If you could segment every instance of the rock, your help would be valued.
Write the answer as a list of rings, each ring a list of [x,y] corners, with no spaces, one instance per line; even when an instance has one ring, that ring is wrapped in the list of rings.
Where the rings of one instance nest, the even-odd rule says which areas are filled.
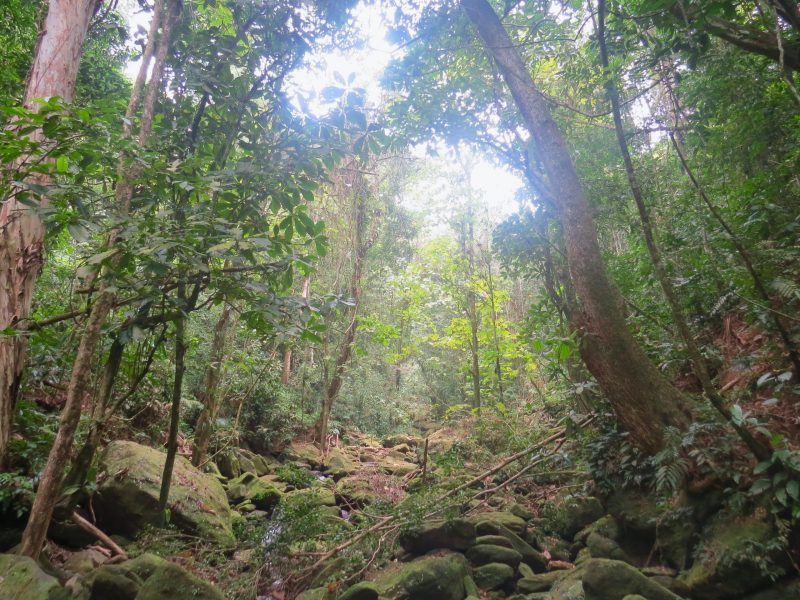
[[[782,552],[774,543],[776,532],[771,524],[755,516],[739,516],[720,512],[703,533],[701,546],[691,567],[681,578],[691,590],[693,596],[700,600],[713,600],[747,594],[767,586],[771,582],[768,570],[781,571]],[[767,550],[772,545],[773,550]]]
[[[143,553],[137,557],[119,564],[131,572],[137,575],[140,579],[145,580],[151,576],[157,569],[164,567],[168,564],[168,561],[152,553]]]
[[[418,558],[411,562],[400,565],[396,571],[383,575],[374,582],[380,591],[380,597],[389,600],[461,600],[465,597],[464,578],[468,573],[466,560],[459,554],[448,554],[441,556],[432,555]]]
[[[70,596],[69,592],[61,587],[57,579],[45,573],[34,560],[28,557],[4,554],[0,558],[0,599],[5,600],[68,600]]]
[[[252,459],[251,460],[252,453],[242,449],[236,449],[235,451],[236,459],[238,460],[240,473],[256,473],[256,467]]]
[[[297,463],[302,463],[309,467],[316,467],[322,465],[322,457],[319,451],[315,446],[311,444],[294,441],[283,451],[285,457],[290,461]]]
[[[594,558],[586,562],[582,581],[587,600],[618,600],[629,594],[642,594],[649,600],[681,600],[680,597],[648,578],[630,565],[621,561]]]
[[[611,539],[594,532],[592,532],[588,537],[586,544],[593,558],[604,558],[623,561],[630,562],[629,558],[624,550],[620,547],[618,543]]]
[[[109,444],[101,460],[101,469],[107,476],[100,484],[92,502],[101,528],[106,532],[133,535],[144,525],[159,523],[162,517],[158,509],[158,501],[165,454],[155,449],[127,441],[114,441]],[[219,481],[195,468],[185,458],[178,456],[175,462],[168,503],[171,522],[180,529],[226,546],[232,546],[235,541],[232,530],[231,513],[224,490]]]
[[[531,567],[524,563],[520,563],[518,567],[518,572],[521,578],[532,578],[536,576],[534,572]]]
[[[402,443],[398,445],[393,447],[393,450],[400,453],[405,454],[412,453],[413,451],[409,444],[405,443]]]
[[[475,544],[492,545],[502,546],[510,548],[512,547],[510,540],[505,537],[501,535],[484,535],[482,536],[478,536],[474,541]]]
[[[545,551],[549,553],[552,560],[559,560],[567,562],[571,561],[572,557],[572,553],[568,544],[562,539],[555,536],[545,536],[540,539],[535,547],[540,551],[544,553]]]
[[[522,559],[522,555],[514,549],[501,546],[487,545],[476,545],[467,550],[466,557],[473,565],[480,566],[492,563],[500,563],[508,565],[515,569],[520,563]]]
[[[240,473],[249,472],[255,472],[259,477],[272,473],[272,467],[265,457],[259,454],[240,448],[236,453],[239,460],[240,468]]]
[[[646,598],[638,594],[630,594],[625,596],[622,600],[649,600]]]
[[[556,571],[537,575],[527,575],[517,581],[516,588],[517,592],[524,594],[536,593],[550,590],[554,584],[566,577],[567,573],[563,571]]]
[[[591,533],[597,533],[614,541],[618,541],[620,537],[620,528],[614,517],[610,515],[606,515],[588,525],[578,532],[573,538],[575,541],[585,545],[588,537]]]
[[[490,528],[482,527],[485,522],[500,525],[506,528],[519,536],[523,534],[526,528],[526,522],[512,513],[503,511],[498,511],[494,512],[488,512],[482,513],[473,517],[477,528],[477,533],[480,535],[491,534],[495,533]]]
[[[379,591],[376,585],[370,582],[361,582],[352,586],[340,595],[339,595],[337,600],[378,600],[379,596]]]
[[[466,575],[463,580],[465,592],[466,596],[480,597],[480,592],[478,587],[474,580],[470,575]]]
[[[386,437],[383,441],[383,448],[395,448],[403,445],[410,449],[418,446],[420,442],[418,438],[412,436],[401,434],[397,434]]]
[[[336,507],[335,493],[330,488],[324,487],[313,487],[298,490],[294,490],[285,494],[286,501],[309,503],[321,507]]]
[[[742,598],[742,600],[800,600],[800,579],[796,579],[791,581],[778,584],[756,593]]]
[[[477,587],[483,590],[497,590],[510,587],[513,582],[515,573],[513,568],[507,564],[501,563],[487,563],[473,570],[473,577]]]
[[[101,565],[108,560],[108,556],[95,549],[90,548],[70,554],[63,565],[63,570],[73,573],[85,574]]]
[[[248,472],[243,474],[239,477],[229,481],[226,494],[228,499],[231,504],[237,504],[243,502],[251,503],[255,509],[270,511],[281,501],[282,494],[278,487],[266,480],[258,478],[254,472]]]
[[[572,539],[577,533],[588,525],[599,519],[605,514],[601,503],[597,498],[589,496],[590,497],[572,497],[567,499],[558,507],[559,515],[558,522],[556,525],[558,532],[566,539]]]
[[[532,568],[536,572],[542,572],[547,569],[548,559],[541,553],[536,550],[515,533],[501,524],[490,521],[480,521],[476,527],[477,531],[489,535],[497,535],[506,538],[509,542],[512,548],[520,554],[523,562]]]
[[[377,497],[368,481],[357,477],[345,477],[337,482],[336,487],[336,494],[344,498],[349,503],[359,507],[373,503],[377,500]]]
[[[476,532],[474,523],[465,519],[454,519],[449,521],[429,522],[423,523],[421,527],[403,533],[400,537],[399,541],[404,550],[415,555],[420,555],[439,548],[460,551],[466,550],[476,543]]]
[[[681,597],[689,597],[690,593],[690,590],[686,584],[678,578],[669,576],[659,575],[650,576],[650,579]],[[796,600],[800,600],[800,596],[799,598]]]
[[[534,518],[534,514],[529,510],[525,507],[517,503],[513,503],[508,509],[510,513],[526,521],[529,521]]]
[[[221,475],[228,479],[232,479],[240,476],[242,472],[238,458],[234,453],[233,450],[228,450],[217,455],[215,459],[215,462]]]
[[[224,600],[224,596],[210,584],[189,573],[172,562],[167,564],[155,570],[142,586],[135,600]]]
[[[649,497],[645,494],[634,490],[620,489],[610,496],[607,501],[608,512],[614,517],[621,527],[624,534],[632,534],[639,537],[654,538],[657,525],[664,511]]]
[[[325,462],[324,471],[336,479],[351,475],[358,471],[358,467],[355,461],[345,452],[337,447],[330,449],[328,457]]]
[[[399,477],[404,476],[416,470],[419,467],[414,463],[408,462],[402,454],[398,456],[388,456],[382,457],[379,461],[380,469],[385,473]]]
[[[295,600],[324,600],[329,596],[328,591],[326,587],[320,587],[307,590],[298,595]]]
[[[122,565],[104,565],[89,574],[82,582],[84,588],[89,590],[89,600],[135,600],[142,585],[142,579],[137,575]]]

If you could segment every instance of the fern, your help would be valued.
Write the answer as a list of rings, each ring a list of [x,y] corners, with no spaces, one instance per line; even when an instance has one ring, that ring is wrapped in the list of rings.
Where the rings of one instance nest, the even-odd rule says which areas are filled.
[[[773,281],[771,285],[774,290],[783,298],[787,300],[795,300],[800,299],[800,286],[794,282],[786,279],[778,278]]]

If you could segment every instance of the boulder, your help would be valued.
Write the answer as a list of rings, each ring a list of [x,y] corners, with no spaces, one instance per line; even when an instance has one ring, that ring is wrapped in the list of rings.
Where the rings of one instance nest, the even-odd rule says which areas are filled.
[[[158,504],[165,454],[155,449],[128,441],[114,441],[108,445],[101,459],[101,469],[107,475],[99,485],[93,500],[93,506],[101,528],[107,532],[134,535],[143,525],[160,523],[162,516],[158,509]],[[185,458],[178,456],[175,463],[168,501],[171,522],[180,529],[226,546],[231,546],[234,542],[231,520],[231,513],[223,487],[219,481],[194,467]]]
[[[331,448],[325,463],[324,470],[329,475],[337,479],[356,473],[358,469],[356,462],[345,452],[338,448]]]
[[[487,545],[476,545],[467,550],[466,556],[470,563],[476,566],[480,566],[492,563],[499,563],[508,565],[515,569],[520,564],[522,557],[520,553],[513,549],[501,546]]]
[[[547,569],[548,559],[540,552],[536,550],[526,542],[518,535],[500,523],[489,521],[480,521],[476,527],[477,531],[483,534],[501,536],[508,540],[511,547],[521,555],[521,561],[529,566],[536,572],[542,572]],[[499,514],[497,513],[486,513],[489,514]]]
[[[513,584],[515,572],[513,568],[507,564],[501,563],[489,563],[473,569],[473,578],[478,588],[489,591],[510,588]]]
[[[626,553],[617,542],[598,533],[592,532],[588,537],[586,541],[586,545],[590,552],[592,558],[604,558],[623,561],[630,562],[629,558]]]
[[[591,559],[585,563],[582,581],[587,600],[619,600],[630,594],[641,594],[649,600],[682,600],[677,595],[648,578],[626,562],[604,559]]]
[[[244,502],[252,504],[255,509],[268,511],[274,508],[281,500],[282,494],[278,487],[267,480],[259,478],[255,473],[248,472],[228,482],[226,495],[230,504],[238,504]]]
[[[169,564],[168,561],[152,553],[144,553],[134,558],[126,561],[120,564],[132,573],[138,576],[141,580],[145,580],[151,576],[155,571]]]
[[[350,504],[360,507],[373,503],[378,499],[369,482],[359,477],[345,477],[337,482],[336,487],[336,495],[342,497]]]
[[[691,567],[681,578],[689,587],[693,596],[699,600],[712,600],[746,594],[763,588],[771,583],[770,572],[781,573],[783,554],[774,542],[777,536],[772,524],[756,516],[740,516],[720,512],[703,533],[701,546]]]
[[[475,544],[487,544],[500,546],[504,546],[510,548],[512,547],[511,543],[509,539],[501,535],[485,535],[481,536],[478,536],[474,541]]]
[[[173,563],[169,563],[156,569],[140,588],[135,600],[224,600],[224,596],[210,584],[196,577]]]
[[[142,585],[142,579],[123,565],[104,565],[92,572],[81,581],[83,588],[89,592],[88,600],[103,600],[107,599],[120,600],[135,600]]]
[[[330,594],[328,592],[327,587],[317,587],[305,591],[298,595],[295,600],[326,600]]]
[[[468,550],[476,541],[476,532],[474,523],[466,519],[454,519],[449,521],[437,521],[423,523],[420,527],[404,532],[400,537],[399,541],[404,550],[415,555],[420,555],[439,548],[460,551]]]
[[[581,529],[574,537],[574,541],[585,545],[588,538],[591,533],[597,533],[614,541],[618,541],[620,537],[620,528],[614,517],[610,515],[606,515]]]
[[[215,463],[221,475],[228,479],[239,477],[242,472],[238,457],[237,457],[232,449],[230,449],[219,453],[215,458]]]
[[[304,503],[309,503],[321,507],[336,507],[336,501],[334,492],[329,488],[320,486],[291,491],[285,494],[285,500],[290,501]]]
[[[781,583],[770,587],[754,594],[747,596],[741,600],[800,600],[800,579],[796,579],[791,581]]]
[[[76,552],[70,554],[63,564],[63,569],[68,572],[82,574],[84,574],[96,568],[108,560],[108,556],[93,548],[90,548]]]
[[[508,511],[514,515],[526,521],[529,521],[534,518],[534,514],[528,509],[522,505],[517,503],[514,503],[508,507]]]
[[[556,527],[558,532],[566,539],[571,539],[580,531],[588,525],[599,519],[605,514],[601,503],[597,498],[589,496],[590,497],[571,497],[562,502],[558,509],[559,518]]]
[[[399,565],[396,570],[382,575],[374,582],[380,592],[380,597],[389,600],[461,600],[465,597],[464,578],[468,573],[467,562],[461,554],[447,554],[445,555],[431,555],[418,558],[410,562]]]
[[[44,572],[35,561],[28,557],[15,555],[1,554],[0,559],[0,599],[5,600],[66,600],[70,598],[69,592],[61,587],[57,579]]]
[[[318,448],[311,444],[294,441],[288,447],[284,449],[283,453],[287,460],[310,467],[320,466],[323,461]]]
[[[553,585],[566,577],[567,572],[563,571],[554,571],[537,575],[527,575],[517,581],[516,588],[517,592],[524,594],[528,594],[547,591],[551,589]]]
[[[338,596],[337,600],[378,600],[379,596],[379,590],[376,585],[370,582],[361,582],[352,586]]]
[[[395,434],[385,438],[382,443],[384,448],[395,448],[403,445],[410,449],[419,445],[419,439],[412,436],[401,434]]]
[[[622,600],[649,600],[646,598],[638,594],[630,594],[625,596]]]
[[[516,534],[521,536],[525,532],[526,526],[526,521],[509,512],[502,511],[488,512],[479,514],[473,517],[477,527],[478,535],[491,534],[494,532],[488,527],[482,525],[487,522],[491,524],[501,525]]]
[[[480,597],[480,591],[478,587],[473,578],[469,575],[466,575],[463,580],[465,592],[466,596]]]

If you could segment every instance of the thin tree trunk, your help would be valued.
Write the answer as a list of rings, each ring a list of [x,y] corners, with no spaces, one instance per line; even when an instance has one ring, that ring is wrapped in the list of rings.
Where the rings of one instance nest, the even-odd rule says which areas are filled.
[[[175,321],[175,364],[174,381],[170,414],[170,423],[167,444],[167,449],[159,496],[159,512],[166,523],[166,511],[173,470],[177,452],[177,439],[180,420],[180,408],[182,393],[183,378],[185,370],[185,355],[186,351],[185,338],[185,315]],[[182,289],[178,297],[185,301],[185,294]]]
[[[220,404],[219,384],[221,375],[227,337],[231,322],[231,306],[226,302],[215,327],[208,365],[205,372],[202,392],[203,408],[198,419],[191,462],[195,466],[201,466],[207,452]]]
[[[771,454],[768,448],[756,440],[748,429],[736,423],[722,398],[714,386],[706,363],[690,329],[683,309],[676,295],[656,242],[648,208],[645,203],[642,191],[629,150],[622,120],[621,104],[617,87],[612,74],[609,70],[609,60],[607,46],[605,39],[605,0],[598,0],[598,21],[597,36],[599,44],[601,61],[605,74],[605,86],[611,105],[615,130],[629,185],[640,219],[642,230],[654,270],[671,313],[673,320],[685,347],[694,371],[706,396],[712,405],[736,431],[759,460],[766,460]]]
[[[545,169],[552,194],[558,205],[572,279],[581,304],[580,324],[583,333],[581,346],[582,356],[611,403],[622,427],[629,432],[631,441],[646,453],[655,453],[663,447],[665,426],[685,428],[690,421],[690,409],[683,395],[667,381],[649,359],[628,328],[621,307],[621,296],[608,277],[597,240],[597,233],[588,200],[576,172],[564,139],[550,113],[546,100],[536,87],[517,50],[491,6],[484,0],[461,0],[461,5],[476,28],[487,50],[497,63],[536,145],[539,157]]]
[[[283,358],[282,356],[283,362],[281,380],[282,385],[287,386],[289,385],[291,376],[292,354],[292,347],[286,343],[284,346]]]
[[[51,0],[37,43],[24,97],[24,106],[36,111],[35,99],[57,97],[68,103],[72,100],[86,33],[98,0]],[[35,286],[43,261],[44,226],[39,211],[25,205],[14,194],[3,202],[0,208],[0,329],[12,328],[29,317]],[[0,340],[0,471],[6,466],[6,452],[14,409],[23,371],[27,341],[24,335],[1,335]],[[32,175],[26,182],[46,187],[51,182],[46,175]],[[29,136],[35,141],[43,141],[44,135],[40,129]],[[39,197],[40,206],[47,206],[47,197]],[[16,164],[23,165],[29,157],[21,157]]]
[[[88,384],[91,361],[98,342],[103,324],[114,306],[116,298],[114,289],[104,284],[91,309],[80,343],[77,357],[73,365],[65,403],[58,431],[41,478],[21,544],[20,553],[35,559],[41,551],[55,506],[61,494],[64,472],[71,450],[81,411],[81,406]],[[178,0],[170,0],[170,9],[163,20],[160,41],[146,95],[143,103],[138,142],[140,146],[146,145],[152,128],[156,95],[160,85],[172,27],[181,7]],[[117,209],[122,216],[128,215],[133,188],[132,181],[137,173],[137,169],[126,167],[127,163],[123,155],[118,171],[120,177],[116,190]],[[137,108],[144,79],[141,75],[141,70],[147,71],[149,65],[143,63],[140,68],[140,74],[131,96],[128,113],[132,115]],[[147,44],[155,43],[154,38],[159,26],[156,18],[160,13],[157,2]],[[109,248],[114,246],[117,233],[112,233],[108,242]]]

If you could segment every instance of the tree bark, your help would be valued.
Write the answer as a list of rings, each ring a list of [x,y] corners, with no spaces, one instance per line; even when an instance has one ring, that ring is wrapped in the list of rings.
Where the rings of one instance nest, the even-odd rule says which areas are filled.
[[[219,387],[227,337],[231,321],[231,306],[226,302],[215,327],[208,365],[205,372],[202,392],[203,408],[198,419],[191,462],[195,466],[201,466],[207,452],[220,404]]]
[[[597,36],[602,66],[605,72],[605,87],[611,104],[615,131],[631,193],[634,199],[640,219],[643,234],[655,274],[671,312],[672,319],[685,346],[693,371],[697,377],[706,396],[712,405],[736,431],[758,459],[764,461],[772,455],[768,448],[755,439],[749,430],[736,422],[714,386],[706,363],[690,329],[683,308],[679,302],[663,261],[655,237],[650,216],[629,150],[622,119],[621,104],[617,87],[613,75],[609,70],[609,60],[607,46],[605,39],[605,0],[598,0]]]
[[[93,304],[80,343],[77,357],[71,371],[70,381],[57,435],[48,457],[31,510],[28,522],[22,538],[20,553],[36,559],[41,551],[55,506],[61,494],[64,472],[70,453],[81,412],[81,406],[88,384],[92,358],[98,342],[103,324],[117,301],[113,287],[103,284],[97,298]],[[160,24],[162,30],[150,80],[142,107],[142,116],[139,129],[138,144],[145,147],[151,131],[157,92],[160,87],[172,27],[180,9],[180,0],[168,0],[170,5],[169,11],[158,21],[160,1],[156,5],[147,45],[154,43],[154,38]],[[132,182],[138,171],[128,167],[124,155],[118,168],[119,178],[115,197],[119,214],[124,216],[129,212],[133,186]],[[144,79],[140,72],[148,70],[149,65],[143,62],[129,104],[128,113],[132,115],[137,108]],[[108,242],[108,247],[114,247],[117,233],[112,233]]]
[[[25,107],[36,111],[35,98],[59,97],[66,102],[72,101],[86,32],[99,0],[51,0],[37,43],[32,66],[28,78],[24,98]],[[44,225],[38,211],[18,201],[15,195],[3,201],[0,211],[0,329],[12,328],[30,315],[33,294],[43,261]],[[6,451],[16,399],[23,371],[27,341],[23,335],[1,335],[0,340],[0,471],[6,466]],[[44,186],[49,184],[49,178],[43,175],[29,177],[28,182]],[[30,135],[36,142],[45,138],[40,129]],[[46,196],[39,199],[42,208],[47,204]],[[21,157],[16,164],[22,165],[28,157]]]
[[[665,426],[685,428],[690,421],[690,410],[684,396],[665,379],[649,359],[628,328],[621,308],[622,302],[618,291],[609,279],[602,258],[589,202],[575,169],[564,139],[550,113],[545,99],[539,91],[498,17],[486,0],[461,0],[461,5],[476,28],[487,50],[496,62],[535,143],[559,212],[571,275],[581,306],[579,321],[582,330],[581,351],[588,368],[608,398],[622,427],[629,432],[632,443],[647,453],[655,453],[663,447]]]

